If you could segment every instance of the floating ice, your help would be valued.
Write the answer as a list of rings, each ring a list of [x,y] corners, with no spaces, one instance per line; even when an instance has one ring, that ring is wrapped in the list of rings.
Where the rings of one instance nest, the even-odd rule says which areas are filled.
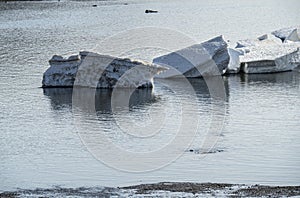
[[[153,63],[155,63],[169,68],[169,70],[156,76],[160,78],[164,78],[177,77],[183,75],[186,77],[193,77],[210,76],[214,76],[224,74],[229,62],[229,55],[227,49],[228,44],[224,41],[223,36],[219,36],[200,44],[196,44],[180,50],[153,59]]]
[[[280,45],[276,44],[270,44],[266,45],[266,44],[255,46],[250,48],[250,52],[240,57],[241,63],[241,70],[245,73],[269,73],[289,71],[297,67],[297,62],[300,62],[299,56],[296,55],[300,52],[296,52],[300,46],[300,43],[284,43]]]
[[[230,74],[234,74],[239,72],[240,70],[240,56],[244,55],[246,52],[242,49],[236,49],[228,48],[228,52],[230,57],[230,59],[227,70],[226,69],[226,73]]]
[[[288,28],[283,28],[272,32],[271,34],[272,34],[277,37],[281,39],[282,41],[283,42],[291,33],[293,31],[298,28],[296,27],[286,27]]]
[[[116,86],[121,87],[129,87],[133,88],[144,87],[153,87],[153,76],[167,69],[160,66],[139,61],[132,60],[127,58],[120,58],[88,52],[80,52],[80,55],[71,56],[68,58],[64,58],[60,56],[54,55],[50,61],[49,60],[50,66],[45,72],[43,76],[42,87],[73,87],[74,85],[79,86],[99,88],[112,88]]]
[[[284,42],[292,41],[293,42],[300,42],[300,29],[294,29],[286,38]]]

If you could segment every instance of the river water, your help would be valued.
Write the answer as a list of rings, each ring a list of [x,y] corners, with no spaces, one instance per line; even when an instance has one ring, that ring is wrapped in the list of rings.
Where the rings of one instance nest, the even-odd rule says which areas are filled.
[[[102,1],[18,2],[0,3],[0,130],[0,190],[12,190],[18,188],[28,188],[60,186],[66,187],[93,186],[121,186],[141,183],[173,181],[212,182],[280,185],[299,185],[300,181],[300,122],[300,73],[296,71],[277,74],[255,75],[237,75],[222,78],[226,95],[220,117],[221,127],[219,133],[215,137],[216,143],[208,154],[201,154],[201,146],[215,115],[220,113],[214,108],[214,103],[203,79],[194,79],[189,82],[196,92],[193,98],[185,87],[185,82],[178,80],[155,80],[155,87],[150,90],[136,90],[131,97],[128,111],[115,114],[111,112],[110,100],[112,95],[110,90],[97,90],[96,95],[96,113],[81,105],[76,111],[72,98],[73,89],[40,89],[43,72],[48,68],[48,61],[53,54],[75,54],[82,50],[94,50],[96,44],[108,37],[125,30],[150,26],[178,31],[199,42],[221,34],[231,41],[246,38],[252,38],[270,31],[299,23],[299,12],[300,4],[298,0],[278,1],[242,1],[234,0],[216,1],[189,1],[153,0],[149,1],[129,0],[127,1]],[[166,163],[162,168],[135,173],[120,170],[97,156],[85,142],[84,135],[97,139],[96,131],[101,130],[111,142],[131,152],[147,152],[159,149],[169,143],[176,134],[176,130],[182,125],[188,129],[196,124],[197,128],[193,143],[187,147],[175,161]],[[129,135],[124,136],[120,127],[128,122],[141,125],[150,123],[149,134],[158,128],[153,120],[159,121],[163,120],[165,124],[160,133],[147,138],[133,138]],[[121,167],[123,152],[113,152],[106,144],[105,153],[115,159],[120,159]],[[156,57],[155,50],[148,54],[146,50],[141,50],[130,56],[151,58]],[[83,88],[77,97],[94,97],[95,91]],[[149,164],[158,162],[169,156],[158,155],[150,160]],[[184,106],[188,118],[182,123],[181,113]],[[160,10],[157,14],[144,14],[145,9]],[[128,165],[134,167],[137,162],[133,158]],[[175,91],[168,88],[168,85],[179,88]],[[92,7],[93,3],[99,6]]]

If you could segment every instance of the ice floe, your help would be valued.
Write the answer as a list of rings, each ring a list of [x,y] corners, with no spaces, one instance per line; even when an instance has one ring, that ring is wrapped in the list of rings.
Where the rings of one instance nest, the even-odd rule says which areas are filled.
[[[50,61],[49,60],[50,66],[45,72],[43,76],[42,87],[71,87],[75,85],[78,86],[100,88],[112,88],[116,86],[121,87],[129,87],[133,88],[146,87],[153,87],[153,76],[158,73],[166,70],[166,68],[156,65],[140,61],[133,60],[126,58],[118,58],[106,55],[102,55],[90,52],[80,52],[80,55],[71,56],[68,58],[64,58],[61,56],[54,55]]]
[[[228,45],[222,36],[219,36],[207,41],[200,44],[196,44],[188,47],[153,59],[153,63],[161,65],[169,68],[170,69],[156,76],[162,78],[167,78],[176,77],[184,75],[186,77],[214,76],[224,74],[228,66],[229,60],[229,55],[227,49]]]

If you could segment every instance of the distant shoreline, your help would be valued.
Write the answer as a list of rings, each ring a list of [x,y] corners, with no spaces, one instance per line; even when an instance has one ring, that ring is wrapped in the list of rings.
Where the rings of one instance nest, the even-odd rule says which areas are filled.
[[[118,196],[134,196],[136,195],[140,197],[149,196],[201,196],[244,197],[281,197],[300,196],[300,186],[276,186],[254,185],[235,184],[219,183],[200,183],[178,182],[160,182],[162,183],[146,184],[142,184],[134,186],[120,187],[115,188],[109,187],[96,187],[88,188],[84,187],[76,188],[65,188],[57,187],[48,189],[20,190],[0,193],[0,197],[7,198],[23,196],[48,196],[52,197],[71,196],[81,197]]]
[[[44,0],[0,0],[0,2],[7,2],[20,1],[46,1]]]

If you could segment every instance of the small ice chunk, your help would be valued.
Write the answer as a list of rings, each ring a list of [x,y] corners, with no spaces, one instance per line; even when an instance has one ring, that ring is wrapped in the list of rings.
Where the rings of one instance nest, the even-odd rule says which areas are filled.
[[[286,27],[288,28],[283,28],[272,32],[271,34],[281,39],[282,41],[282,42],[290,35],[293,30],[297,29],[297,27]]]
[[[284,42],[290,42],[288,41],[296,42],[300,42],[300,29],[294,29],[286,38]]]

